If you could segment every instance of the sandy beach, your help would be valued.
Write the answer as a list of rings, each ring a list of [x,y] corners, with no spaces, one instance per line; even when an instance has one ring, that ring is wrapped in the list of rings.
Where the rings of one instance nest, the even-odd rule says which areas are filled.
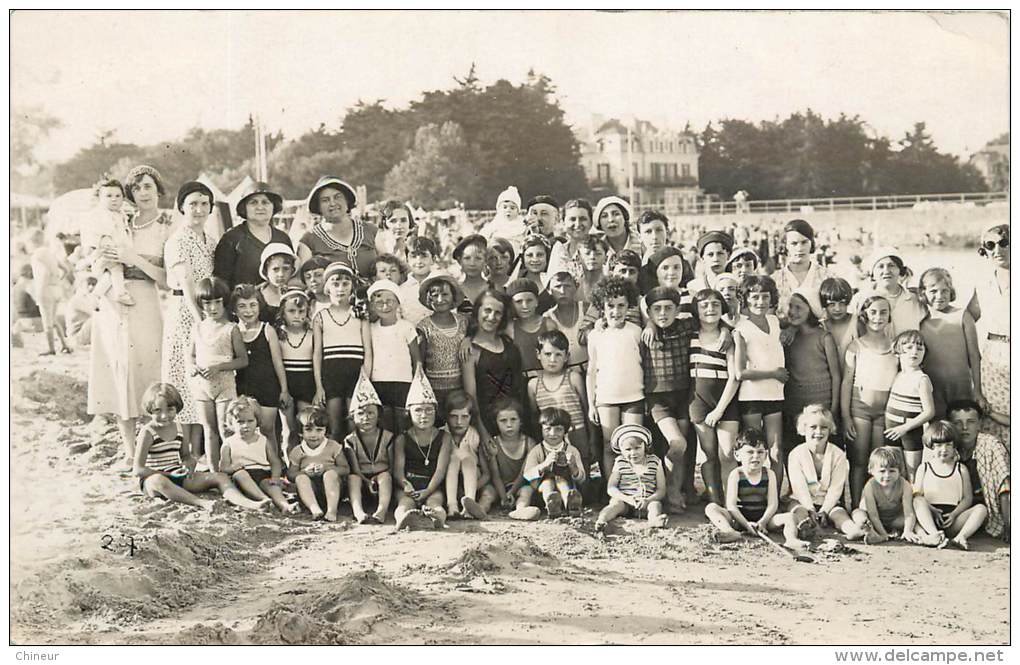
[[[134,479],[119,476],[115,426],[100,419],[90,424],[85,409],[87,352],[40,359],[41,336],[27,336],[25,348],[12,349],[11,492],[11,639],[14,644],[864,644],[1000,644],[1008,642],[1009,547],[982,535],[974,540],[974,552],[940,551],[902,544],[871,546],[847,543],[829,530],[816,539],[815,564],[794,562],[752,538],[733,545],[715,545],[699,505],[655,533],[636,521],[615,522],[606,541],[593,538],[594,514],[537,523],[514,523],[502,516],[483,522],[452,522],[445,532],[394,532],[393,525],[355,526],[346,507],[340,525],[240,511],[224,504],[212,514],[142,496]]]

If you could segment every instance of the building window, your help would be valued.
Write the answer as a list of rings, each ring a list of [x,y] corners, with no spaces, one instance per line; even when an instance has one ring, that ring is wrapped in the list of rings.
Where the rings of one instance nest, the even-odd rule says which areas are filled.
[[[685,154],[689,151],[687,150],[688,146],[686,142],[682,142],[680,146],[682,155],[683,154]]]
[[[691,174],[690,164],[682,164],[682,175],[685,177],[689,177]]]
[[[677,177],[677,163],[673,163],[669,165],[669,174],[674,181]]]
[[[600,182],[610,182],[610,164],[601,163],[597,165],[597,180]]]

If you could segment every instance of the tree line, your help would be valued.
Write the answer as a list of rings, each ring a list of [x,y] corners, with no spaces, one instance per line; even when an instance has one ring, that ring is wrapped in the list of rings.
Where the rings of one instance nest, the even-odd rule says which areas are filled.
[[[496,194],[512,183],[526,194],[549,193],[561,199],[591,194],[580,161],[581,147],[556,98],[556,89],[549,77],[532,71],[521,84],[501,80],[482,86],[473,68],[446,90],[427,91],[405,108],[389,108],[384,100],[364,101],[338,113],[337,119],[292,139],[276,132],[266,139],[271,184],[287,198],[301,199],[321,174],[336,174],[355,184],[367,186],[369,199],[397,198],[433,209],[462,203],[469,208],[492,208]],[[749,190],[755,199],[978,191],[988,189],[977,170],[939,151],[921,121],[896,142],[875,134],[859,115],[826,119],[809,109],[784,119],[754,123],[733,118],[712,122],[695,135],[700,154],[700,188],[727,200],[739,189]],[[61,124],[38,107],[12,112],[12,188],[49,189],[52,194],[90,186],[104,173],[120,176],[136,163],[157,164],[171,188],[202,173],[227,192],[247,174],[254,175],[254,126],[250,121],[238,130],[193,128],[182,138],[147,146],[118,142],[115,132],[107,133],[66,161],[55,165],[39,165],[33,157],[33,145]]]

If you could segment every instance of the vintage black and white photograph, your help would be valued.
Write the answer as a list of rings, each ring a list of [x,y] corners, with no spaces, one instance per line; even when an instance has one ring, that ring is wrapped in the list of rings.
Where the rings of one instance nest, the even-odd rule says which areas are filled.
[[[10,11],[10,644],[25,661],[67,645],[640,645],[819,646],[861,648],[888,661],[886,648],[996,647],[1010,644],[1010,11],[611,11],[578,10]]]

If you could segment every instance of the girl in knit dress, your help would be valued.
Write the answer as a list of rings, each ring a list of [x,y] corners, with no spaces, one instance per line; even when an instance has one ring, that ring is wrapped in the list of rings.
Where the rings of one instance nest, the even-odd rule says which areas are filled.
[[[838,411],[841,377],[840,364],[834,339],[821,325],[820,320],[824,315],[820,299],[816,292],[802,287],[794,290],[787,304],[786,318],[790,326],[796,331],[791,342],[785,349],[786,366],[790,375],[785,387],[784,420],[784,438],[788,449],[799,443],[797,421],[806,406],[816,404],[824,406],[830,413]]]
[[[976,326],[972,315],[964,308],[953,304],[956,299],[956,294],[949,271],[941,268],[932,268],[923,273],[920,280],[919,298],[929,311],[921,323],[920,331],[926,345],[926,352],[922,367],[931,380],[933,386],[936,418],[945,418],[948,402],[974,399],[975,386],[981,386],[980,358]]]

